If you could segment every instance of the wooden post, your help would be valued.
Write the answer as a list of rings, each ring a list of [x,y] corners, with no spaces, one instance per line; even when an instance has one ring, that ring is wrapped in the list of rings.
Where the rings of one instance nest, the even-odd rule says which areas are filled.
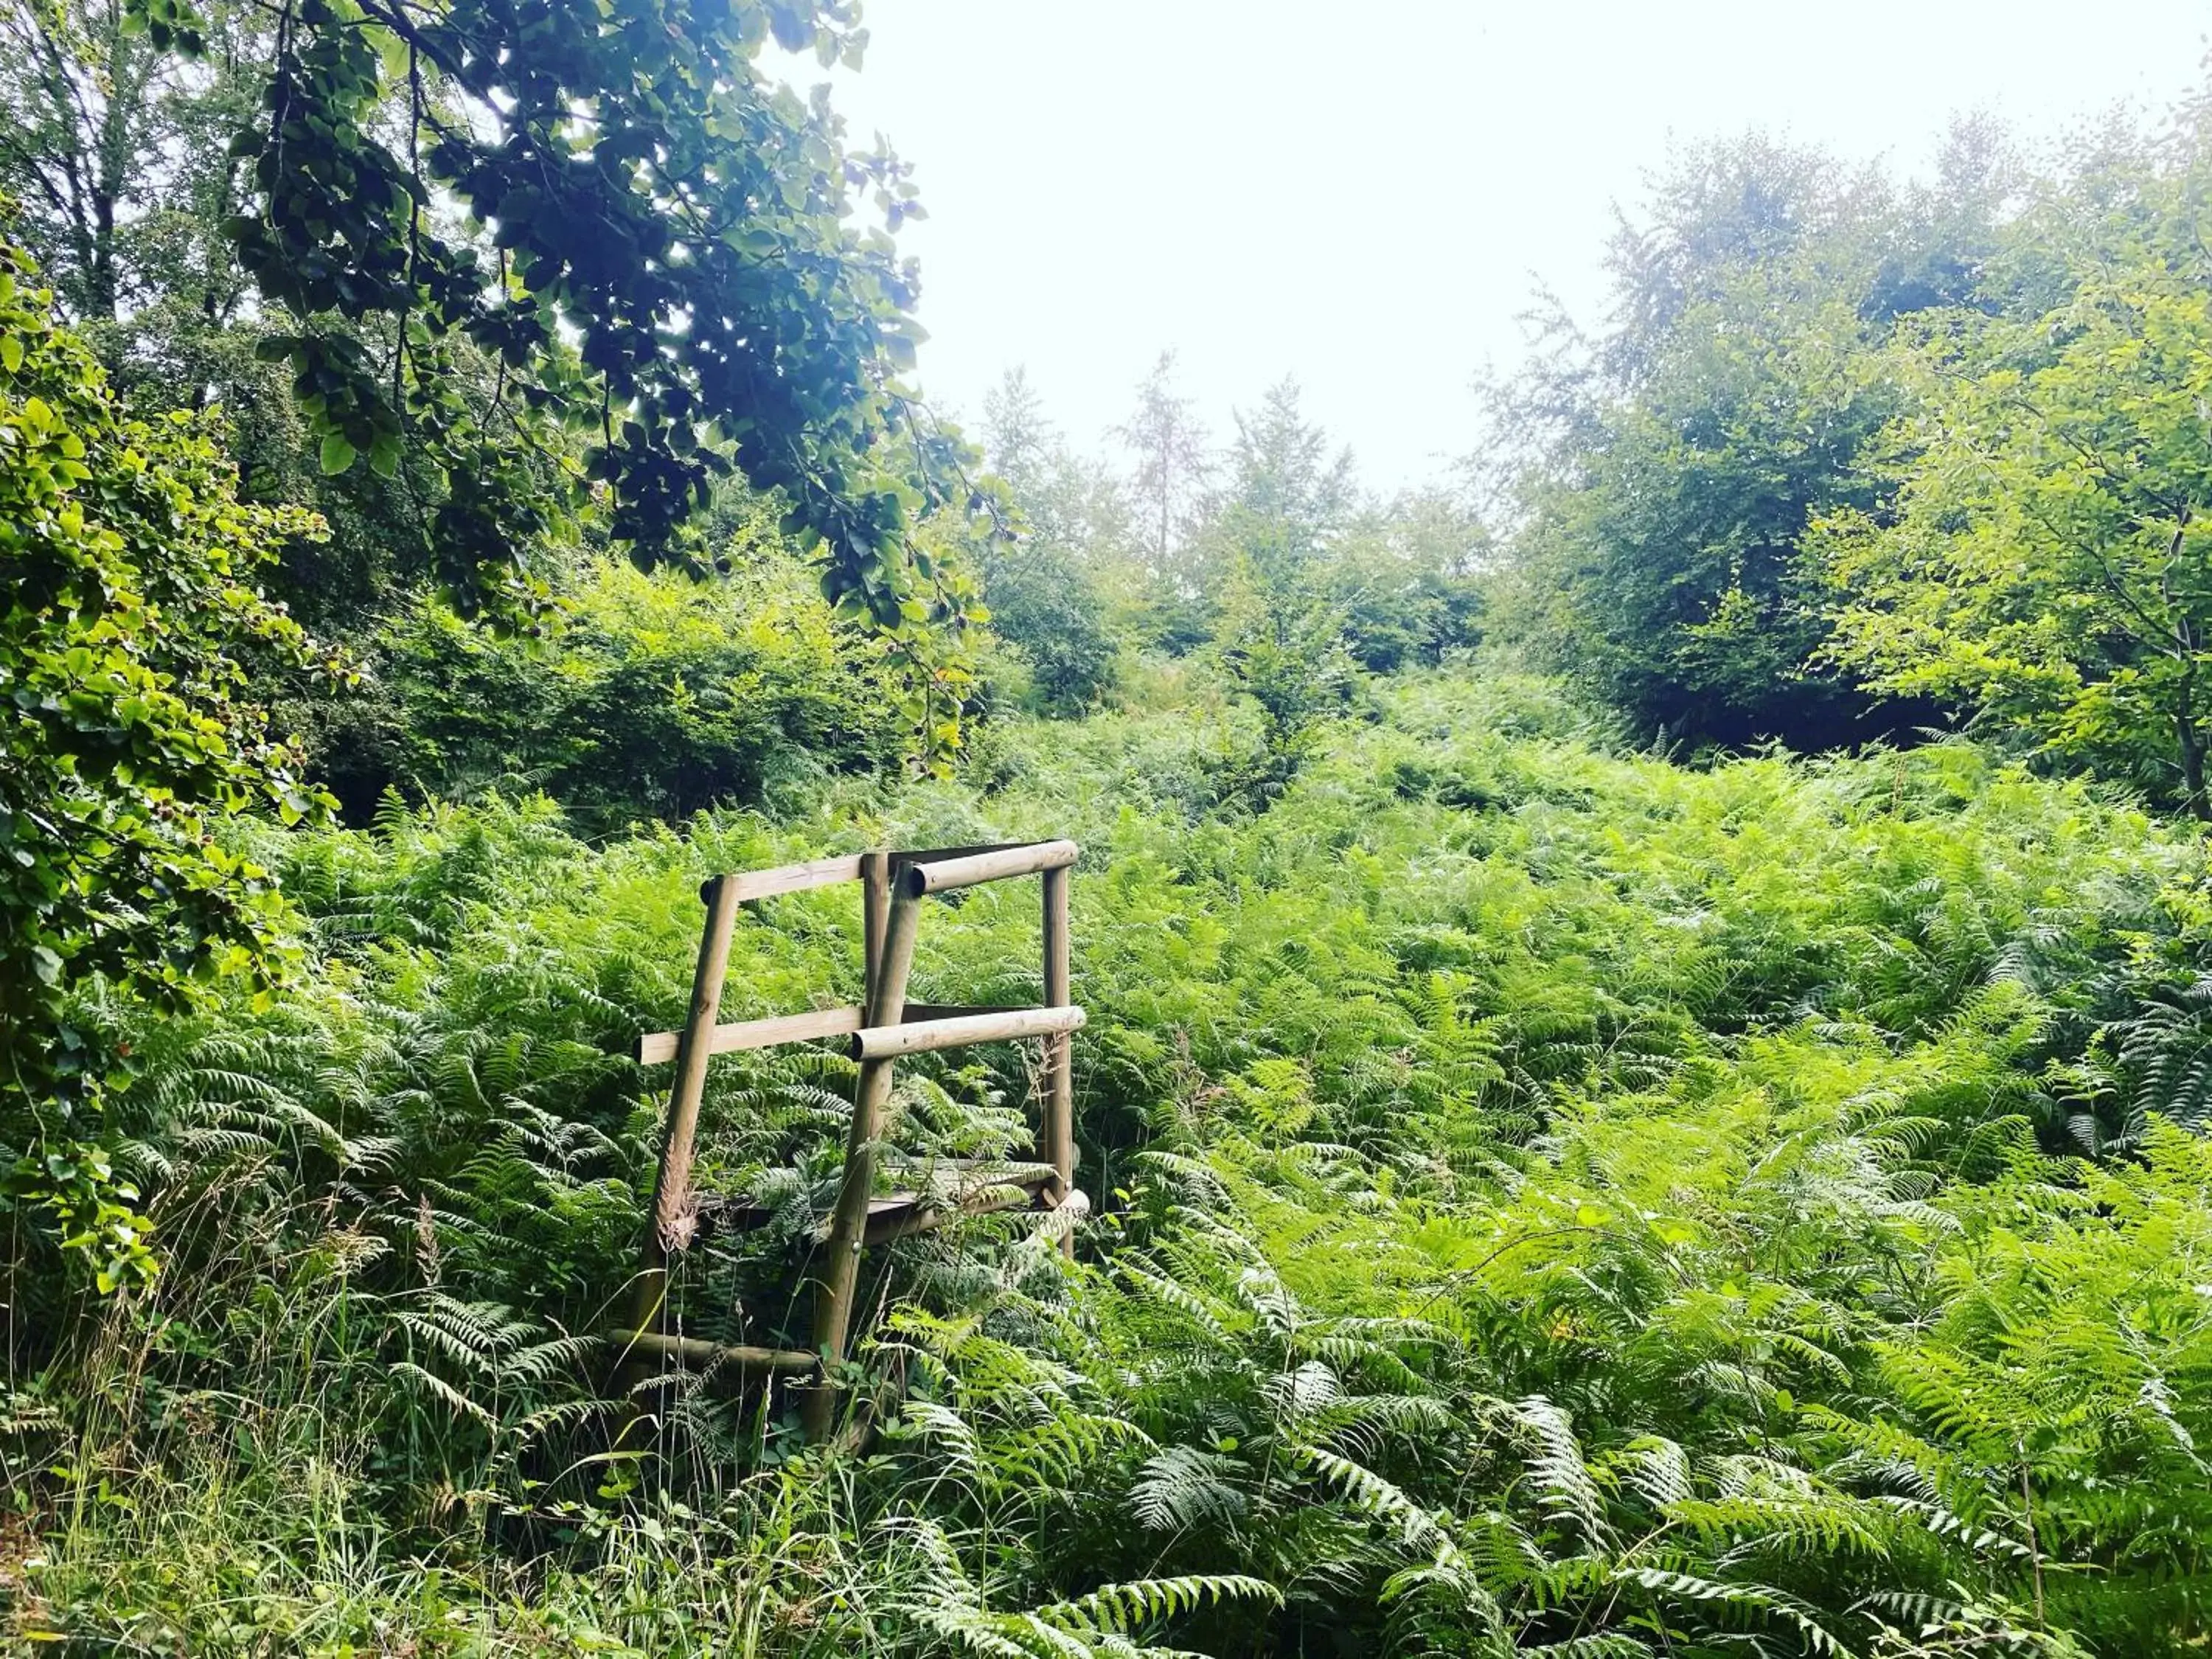
[[[895,1060],[888,1056],[863,1062],[858,1078],[843,1178],[814,1293],[814,1346],[828,1376],[843,1362],[872,1190],[877,1147],[891,1091]],[[920,911],[919,899],[902,892],[890,902],[866,1024],[872,1027],[898,1024],[902,1021]],[[836,1392],[834,1383],[825,1382],[805,1396],[804,1413],[808,1437],[817,1441],[826,1437],[835,1415]]]
[[[710,878],[701,889],[707,912],[689,1012],[679,1045],[651,1219],[643,1247],[631,1328],[639,1332],[655,1329],[666,1295],[666,1261],[684,1245],[697,1120],[719,1012],[739,892],[738,878],[724,874]]]
[[[1063,1202],[1073,1189],[1074,1163],[1071,1054],[1072,1034],[1066,1032],[1048,1036],[1044,1041],[1045,1087],[1041,1112],[1040,1154],[1057,1171],[1054,1203]],[[1042,872],[1043,1001],[1048,1007],[1064,1007],[1070,1004],[1070,868],[1062,865]],[[1073,1255],[1073,1234],[1062,1242],[1065,1252]]]
[[[862,855],[864,975],[863,994],[860,1006],[864,1013],[872,1002],[881,961],[890,897],[891,854],[884,851]]]

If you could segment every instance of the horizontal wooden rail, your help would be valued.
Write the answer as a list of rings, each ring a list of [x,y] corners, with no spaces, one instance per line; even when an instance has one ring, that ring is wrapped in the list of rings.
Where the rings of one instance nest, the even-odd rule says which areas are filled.
[[[983,874],[947,878],[934,876],[921,891],[931,891],[1055,866],[1053,861],[1032,864],[1024,861],[1028,855],[1042,848],[1069,846],[1073,843],[1001,842],[890,854],[902,869],[928,866],[933,869],[1004,858],[1018,866]],[[732,873],[722,878],[735,884],[738,902],[748,902],[863,878],[865,854],[848,854],[762,870]],[[1073,854],[1059,862],[1073,862]]]
[[[1080,849],[1073,841],[1060,840],[1013,847],[960,858],[912,863],[904,866],[898,878],[908,896],[918,898],[927,894],[1069,866],[1076,861]]]
[[[839,1007],[719,1025],[713,1030],[709,1054],[732,1053],[844,1035],[860,1030],[864,1024],[863,1011],[856,1006]],[[665,1030],[639,1036],[633,1047],[633,1057],[641,1065],[656,1065],[672,1060],[678,1052],[681,1033]],[[915,1020],[935,1020],[999,1012],[981,1006],[913,1004],[904,1012]]]
[[[710,1054],[731,1053],[845,1034],[861,1029],[861,1010],[851,1006],[715,1026],[708,1048]],[[681,1033],[664,1030],[640,1036],[634,1050],[636,1060],[644,1066],[662,1063],[676,1057]]]
[[[1053,1035],[1076,1030],[1085,1024],[1085,1012],[1079,1006],[996,1011],[952,1018],[942,1018],[859,1030],[849,1039],[848,1052],[854,1060],[872,1060],[977,1043]]]
[[[860,879],[863,854],[853,854],[804,862],[766,870],[737,873],[726,878],[734,883],[740,902]]]
[[[941,1207],[922,1206],[871,1218],[864,1237],[867,1249],[939,1229],[949,1217],[976,1217],[1031,1205],[1036,1200],[1034,1194],[1026,1188],[1009,1183],[962,1194],[957,1203]]]
[[[809,1352],[716,1343],[703,1339],[680,1337],[647,1332],[615,1330],[605,1333],[604,1339],[610,1346],[702,1366],[717,1364],[750,1371],[791,1375],[812,1375],[820,1371],[820,1357]]]
[[[890,856],[902,864],[944,861],[1035,845],[1031,841],[986,842],[926,849],[894,851]]]
[[[748,902],[863,878],[865,854],[850,854],[807,861],[769,869],[734,873],[726,878],[736,884],[738,902]],[[910,853],[895,853],[890,855],[901,863],[938,863],[1024,848],[1035,843],[987,843]]]

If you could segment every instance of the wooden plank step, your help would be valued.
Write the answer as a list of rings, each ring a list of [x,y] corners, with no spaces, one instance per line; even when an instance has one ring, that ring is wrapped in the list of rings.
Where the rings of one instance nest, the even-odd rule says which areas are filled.
[[[877,1243],[938,1225],[947,1210],[978,1214],[1033,1201],[1057,1176],[1051,1165],[983,1159],[941,1159],[927,1164],[892,1165],[886,1172],[891,1179],[935,1175],[935,1182],[894,1189],[872,1197],[867,1208],[867,1243]],[[720,1227],[748,1231],[767,1225],[774,1218],[772,1210],[744,1198],[702,1195],[696,1205],[700,1232]],[[824,1224],[817,1224],[816,1243],[824,1236]]]
[[[1079,1189],[1072,1189],[1057,1206],[1046,1202],[1045,1188],[1050,1185],[1050,1172],[1044,1180],[1035,1184],[1012,1182],[967,1194],[956,1212],[969,1215],[988,1213],[1023,1206],[1025,1196],[1027,1207],[1048,1214],[1062,1209],[1072,1212],[1078,1222],[1090,1215],[1089,1197]],[[870,1246],[934,1230],[950,1218],[947,1211],[918,1205],[903,1208],[886,1207],[878,1214],[872,1206],[863,1243]],[[887,1197],[905,1198],[907,1194],[893,1194]]]
[[[872,1202],[862,1243],[868,1248],[933,1230],[954,1214],[977,1215],[1036,1204],[1054,1175],[1048,1170],[1035,1182],[1008,1182],[961,1193],[949,1210],[933,1195],[923,1193],[893,1193]]]

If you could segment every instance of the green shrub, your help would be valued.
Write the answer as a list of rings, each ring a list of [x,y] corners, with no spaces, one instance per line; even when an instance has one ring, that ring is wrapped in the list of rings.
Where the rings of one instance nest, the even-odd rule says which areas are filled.
[[[173,1014],[191,1011],[226,974],[265,986],[282,973],[283,908],[265,871],[217,839],[228,819],[262,809],[297,820],[327,804],[301,777],[297,751],[274,734],[248,688],[249,670],[304,669],[312,653],[299,628],[253,587],[283,537],[318,532],[310,515],[241,506],[216,422],[179,414],[149,422],[125,419],[88,347],[53,322],[51,297],[16,249],[0,242],[0,1169],[8,1171],[0,1206],[19,1238],[56,1238],[106,1287],[154,1271],[131,1188],[115,1176],[100,1118],[106,1091],[131,1071],[130,1052],[71,1009],[76,997],[125,994]],[[19,1258],[1,1294],[14,1301],[25,1263]]]
[[[432,596],[415,599],[377,638],[368,696],[325,709],[319,756],[350,817],[363,820],[388,788],[409,797],[471,798],[495,789],[544,790],[568,807],[580,828],[600,833],[651,818],[676,823],[711,805],[756,805],[793,799],[831,774],[891,770],[914,737],[898,707],[899,690],[876,645],[837,621],[790,562],[700,583],[674,574],[645,574],[611,561],[587,571],[566,617],[544,638],[495,632],[459,617]]]
[[[1031,701],[1038,712],[1061,716],[1083,713],[1097,703],[1115,684],[1117,651],[1104,623],[1104,601],[1089,573],[1067,551],[1053,545],[1031,544],[1007,550],[994,549],[984,562],[984,592],[994,633],[1018,649],[1030,665]]]

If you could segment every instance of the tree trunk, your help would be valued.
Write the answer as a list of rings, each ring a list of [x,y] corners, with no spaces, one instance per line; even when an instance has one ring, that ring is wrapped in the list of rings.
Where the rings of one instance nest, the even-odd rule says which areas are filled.
[[[2212,801],[2207,795],[2205,769],[2205,738],[2194,717],[2185,696],[2175,719],[2185,799],[2190,813],[2200,821],[2212,824]]]
[[[2205,773],[2206,739],[2195,708],[2195,681],[2200,661],[2198,632],[2195,618],[2185,611],[2176,618],[2175,645],[2183,665],[2174,706],[2174,719],[2186,805],[2191,813],[2201,822],[2212,823],[2212,799],[2207,799]],[[2190,515],[2185,509],[2174,535],[2166,576],[2162,578],[2161,586],[2168,586],[2179,561]]]

